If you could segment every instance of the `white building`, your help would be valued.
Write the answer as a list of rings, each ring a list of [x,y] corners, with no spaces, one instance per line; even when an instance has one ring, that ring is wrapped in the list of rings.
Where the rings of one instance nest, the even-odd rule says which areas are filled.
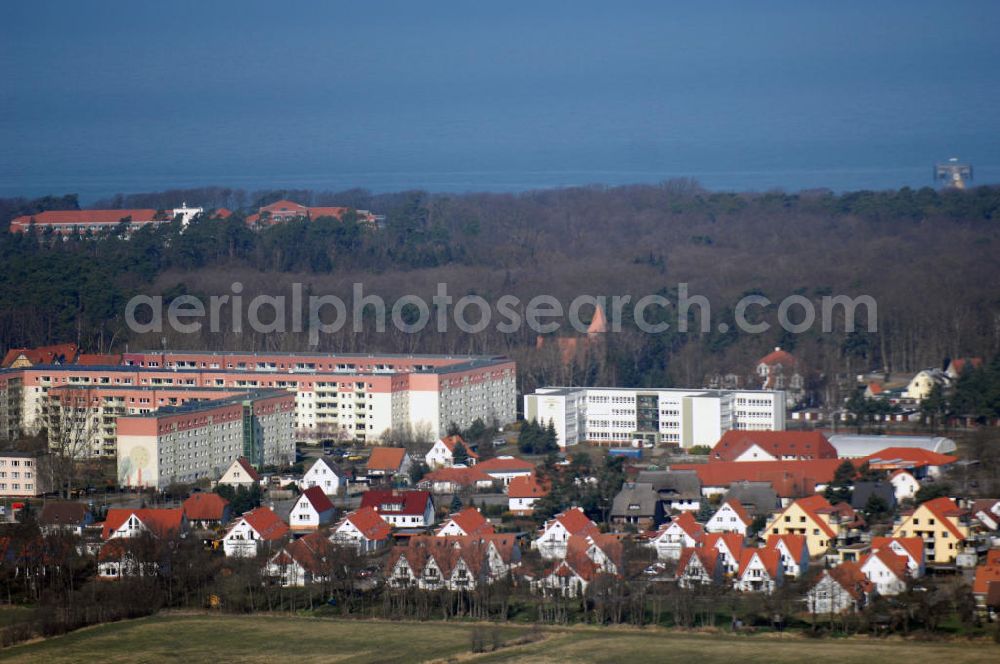
[[[318,458],[298,482],[301,492],[316,486],[321,488],[325,494],[329,496],[338,495],[341,487],[344,483],[343,473],[336,464],[330,458]]]
[[[527,420],[536,420],[546,426],[551,421],[555,427],[559,446],[565,447],[588,441],[603,444],[629,444],[636,440],[677,445],[684,448],[700,445],[712,446],[727,430],[785,430],[785,396],[782,391],[754,390],[715,390],[546,387],[524,397],[524,415]]]

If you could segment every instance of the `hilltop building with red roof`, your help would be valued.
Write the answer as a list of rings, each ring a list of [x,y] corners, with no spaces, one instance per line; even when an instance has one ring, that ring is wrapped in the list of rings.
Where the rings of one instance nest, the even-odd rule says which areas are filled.
[[[756,364],[755,372],[763,390],[781,390],[785,393],[787,406],[791,407],[802,401],[805,396],[805,380],[802,369],[798,360],[794,355],[776,346],[773,351],[758,360]]]
[[[105,520],[102,525],[102,539],[106,540],[120,538],[126,539],[139,537],[145,534],[149,534],[158,539],[165,539],[181,537],[188,531],[188,520],[182,508],[155,509],[149,508],[136,509],[120,508],[113,508],[108,510]]]
[[[332,218],[342,221],[349,212],[354,212],[358,223],[376,225],[381,218],[366,210],[353,210],[347,207],[319,206],[307,206],[285,199],[259,207],[258,212],[250,215],[246,219],[247,225],[256,228],[263,228],[291,221],[301,220],[314,221],[321,218]]]
[[[732,430],[724,433],[709,455],[710,462],[738,462],[837,459],[837,452],[823,433],[815,431],[740,431]]]
[[[401,447],[395,447],[375,446],[371,451],[367,464],[367,473],[370,478],[377,478],[389,481],[397,475],[404,475],[408,472],[412,462],[407,450]]]

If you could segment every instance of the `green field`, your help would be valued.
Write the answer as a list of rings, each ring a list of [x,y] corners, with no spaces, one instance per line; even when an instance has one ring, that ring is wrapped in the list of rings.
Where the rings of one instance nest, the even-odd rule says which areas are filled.
[[[446,661],[509,662],[700,662],[793,662],[828,663],[895,661],[1000,662],[1000,647],[991,643],[924,643],[896,640],[875,641],[866,639],[809,640],[799,637],[754,636],[750,637],[672,633],[659,630],[604,629],[589,627],[543,628],[538,641],[507,646],[495,652],[472,654],[473,633],[477,631],[490,644],[495,638],[507,642],[532,637],[532,628],[436,622],[406,623],[337,620],[275,616],[240,617],[236,616],[172,615],[99,626],[64,636],[0,651],[0,661],[56,663],[90,661],[112,662],[211,661],[269,662],[273,661],[373,663]]]

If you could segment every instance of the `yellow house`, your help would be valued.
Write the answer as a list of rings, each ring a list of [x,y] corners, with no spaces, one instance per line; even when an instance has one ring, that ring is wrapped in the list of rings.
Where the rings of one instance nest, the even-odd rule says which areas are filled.
[[[910,381],[904,393],[905,397],[921,401],[927,398],[930,394],[935,385],[943,385],[946,377],[943,371],[936,369],[927,369],[919,371]]]
[[[966,511],[959,508],[955,502],[945,496],[921,504],[912,513],[903,516],[892,532],[892,537],[921,537],[924,542],[927,562],[934,564],[948,564],[953,562],[970,535],[969,521]]]
[[[809,557],[815,557],[821,555],[836,544],[837,537],[849,521],[853,521],[853,511],[845,503],[834,507],[820,494],[797,500],[773,517],[767,526],[766,533],[775,535],[792,534],[805,536]]]

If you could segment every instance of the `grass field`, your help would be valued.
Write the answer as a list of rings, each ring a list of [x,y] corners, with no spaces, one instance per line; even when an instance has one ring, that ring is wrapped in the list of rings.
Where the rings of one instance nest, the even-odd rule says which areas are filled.
[[[580,627],[544,629],[540,641],[506,647],[496,652],[475,655],[471,652],[473,631],[478,629],[490,644],[494,627],[455,623],[403,623],[348,621],[276,616],[260,617],[173,615],[99,626],[64,636],[0,651],[0,661],[44,663],[99,661],[103,663],[216,660],[251,662],[289,661],[306,662],[387,663],[442,661],[511,662],[699,662],[809,662],[813,664],[883,661],[942,661],[950,664],[1000,661],[1000,647],[991,643],[925,643],[895,640],[875,641],[864,639],[810,640],[797,637],[780,638],[772,636],[742,637]],[[499,626],[497,634],[505,642],[532,635],[529,627]]]

